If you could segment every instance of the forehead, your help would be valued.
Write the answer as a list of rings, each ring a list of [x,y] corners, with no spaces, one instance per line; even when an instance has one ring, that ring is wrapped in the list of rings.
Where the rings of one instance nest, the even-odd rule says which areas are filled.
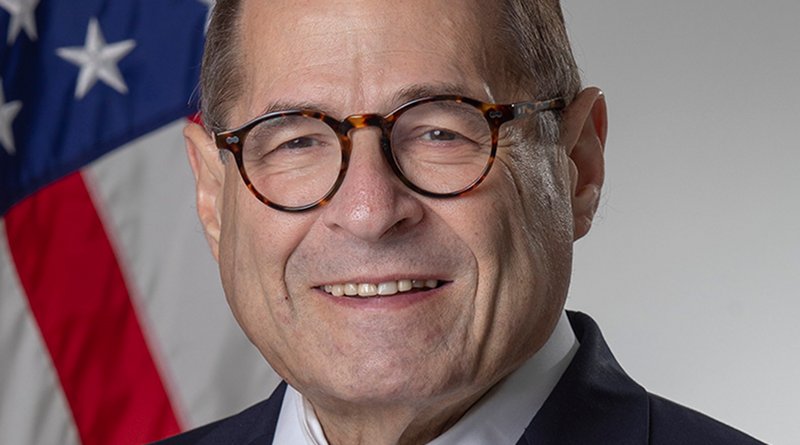
[[[399,104],[389,103],[399,90],[431,85],[446,85],[463,89],[463,94],[487,99],[486,70],[490,51],[484,36],[494,28],[493,15],[482,2],[467,0],[432,0],[392,1],[376,0],[324,1],[244,0],[241,22],[241,48],[245,93],[235,119],[242,121],[260,114],[273,103],[318,103],[324,111],[339,114],[386,111]]]

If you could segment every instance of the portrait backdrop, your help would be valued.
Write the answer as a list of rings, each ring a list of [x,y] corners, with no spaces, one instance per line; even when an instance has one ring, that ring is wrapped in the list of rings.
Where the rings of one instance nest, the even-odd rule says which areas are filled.
[[[796,377],[800,364],[800,207],[800,139],[797,135],[800,118],[800,1],[777,0],[755,3],[744,0],[718,2],[609,0],[599,2],[567,0],[563,3],[575,54],[586,82],[603,87],[609,106],[609,133],[606,154],[606,182],[599,214],[589,235],[576,244],[575,265],[568,307],[583,310],[595,317],[623,368],[646,388],[706,413],[772,444],[791,444],[800,442],[800,380]]]

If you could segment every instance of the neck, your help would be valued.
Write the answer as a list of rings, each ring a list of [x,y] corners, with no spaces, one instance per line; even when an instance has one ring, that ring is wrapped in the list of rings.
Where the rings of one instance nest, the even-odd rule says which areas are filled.
[[[385,445],[423,444],[431,441],[455,424],[486,391],[486,389],[454,401],[439,401],[428,406],[396,405],[379,407],[351,405],[343,407],[339,404],[327,410],[325,404],[312,404],[330,445],[356,444]]]

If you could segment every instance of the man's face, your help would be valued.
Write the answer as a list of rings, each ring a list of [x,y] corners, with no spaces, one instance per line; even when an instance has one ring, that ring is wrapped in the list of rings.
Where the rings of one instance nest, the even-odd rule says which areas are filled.
[[[286,213],[266,207],[246,190],[233,162],[227,162],[221,175],[219,259],[224,287],[235,316],[251,340],[281,376],[316,403],[440,403],[485,390],[535,352],[548,337],[563,306],[570,274],[572,227],[564,154],[553,148],[541,149],[530,136],[533,118],[508,124],[520,129],[513,144],[501,142],[493,169],[480,188],[455,199],[427,199],[406,188],[394,175],[380,152],[378,129],[365,129],[352,132],[353,151],[345,180],[329,204],[305,213]],[[523,92],[497,80],[501,78],[493,49],[479,38],[495,29],[492,7],[469,1],[261,1],[245,0],[240,31],[244,89],[228,121],[232,127],[243,123],[277,104],[314,106],[339,119],[354,113],[387,113],[417,93],[453,92],[488,102],[530,101],[533,91]],[[377,298],[335,296],[325,291],[324,285],[396,283],[407,280],[435,280],[438,286]]]

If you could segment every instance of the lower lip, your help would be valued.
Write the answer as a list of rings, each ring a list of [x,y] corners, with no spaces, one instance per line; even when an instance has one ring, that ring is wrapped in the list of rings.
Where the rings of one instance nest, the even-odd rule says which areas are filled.
[[[395,310],[405,308],[425,301],[434,298],[441,294],[442,290],[450,284],[446,283],[436,288],[399,293],[392,295],[384,296],[360,297],[334,296],[318,288],[317,292],[335,304],[354,309],[369,310]]]

